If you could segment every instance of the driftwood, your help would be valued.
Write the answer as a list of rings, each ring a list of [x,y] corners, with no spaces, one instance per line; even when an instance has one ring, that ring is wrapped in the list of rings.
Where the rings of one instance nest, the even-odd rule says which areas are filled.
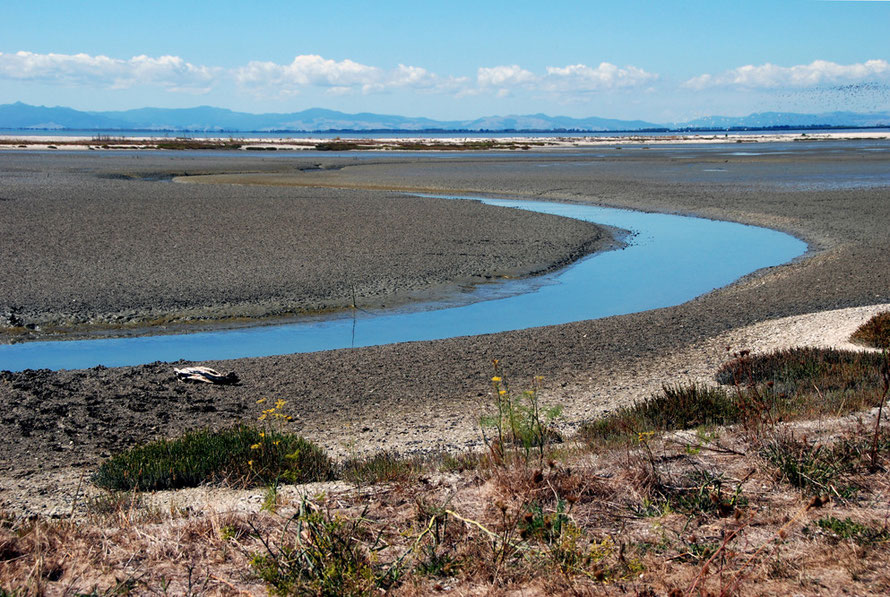
[[[189,382],[195,382],[228,385],[239,383],[239,377],[233,372],[224,375],[213,369],[207,367],[197,366],[192,367],[185,367],[181,369],[173,368],[178,380]]]

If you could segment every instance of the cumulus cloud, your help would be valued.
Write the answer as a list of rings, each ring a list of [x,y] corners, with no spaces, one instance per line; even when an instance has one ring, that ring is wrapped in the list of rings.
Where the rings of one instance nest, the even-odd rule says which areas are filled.
[[[0,78],[36,81],[121,89],[139,85],[158,85],[174,91],[206,92],[214,81],[219,69],[191,64],[176,56],[151,57],[142,55],[127,59],[117,59],[101,55],[93,56],[83,53],[70,55],[50,53],[43,54],[22,51],[15,53],[0,53]]]
[[[596,67],[592,67],[582,64],[571,65],[564,67],[547,67],[547,77],[545,83],[555,90],[588,92],[641,87],[649,84],[659,77],[635,66],[627,66],[622,68],[607,62],[602,62]]]
[[[544,72],[535,73],[516,64],[477,68],[476,78],[439,75],[419,66],[400,64],[395,68],[383,68],[347,59],[335,60],[312,54],[298,55],[290,62],[254,61],[232,68],[195,65],[177,56],[154,57],[142,55],[123,60],[102,55],[76,54],[40,54],[23,51],[15,53],[0,53],[0,79],[7,79],[99,88],[123,89],[141,85],[159,86],[170,91],[206,92],[222,81],[234,82],[241,89],[266,96],[287,97],[311,89],[319,90],[330,95],[339,95],[402,92],[452,94],[459,96],[489,94],[504,97],[517,92],[559,96],[560,101],[596,92],[642,87],[657,79],[656,75],[634,66],[620,67],[604,62],[596,66],[577,64],[560,67],[547,67]]]
[[[234,73],[236,81],[241,85],[247,87],[275,87],[285,90],[309,86],[320,86],[334,89],[371,86],[380,81],[381,70],[375,67],[363,65],[348,59],[339,62],[316,55],[302,55],[297,57],[289,64],[282,65],[272,62],[251,61],[246,66],[238,68]]]
[[[326,88],[326,92],[340,95],[355,92],[368,93],[383,92],[396,88],[406,88],[431,91],[451,89],[462,83],[465,79],[443,78],[420,67],[400,64],[397,68],[389,70],[363,64],[347,59],[338,62],[318,55],[298,55],[290,64],[279,64],[272,62],[253,62],[234,70],[234,78],[241,87],[265,92],[271,90],[281,93],[298,93],[302,88],[313,87]]]
[[[505,88],[510,87],[523,86],[534,83],[538,78],[532,72],[523,69],[517,65],[511,65],[509,66],[483,67],[478,69],[477,74],[477,82],[482,87],[492,87]]]
[[[478,92],[495,89],[498,96],[503,96],[517,89],[554,93],[578,94],[641,87],[654,81],[659,76],[634,66],[619,67],[610,63],[604,62],[595,67],[582,64],[569,65],[562,67],[547,67],[545,73],[539,75],[515,65],[479,68],[477,74]]]
[[[834,84],[875,80],[890,80],[890,63],[884,60],[870,60],[863,63],[843,65],[828,61],[816,60],[809,64],[784,67],[768,63],[761,65],[746,65],[716,75],[704,74],[686,81],[683,86],[698,90],[717,86],[751,88],[812,87],[822,84]]]

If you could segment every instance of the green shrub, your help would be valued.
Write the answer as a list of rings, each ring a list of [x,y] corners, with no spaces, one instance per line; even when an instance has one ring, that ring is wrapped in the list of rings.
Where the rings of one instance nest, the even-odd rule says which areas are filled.
[[[795,348],[754,356],[746,355],[724,364],[717,374],[717,382],[735,386],[738,396],[744,396],[766,408],[774,419],[827,415],[838,415],[861,410],[875,406],[884,386],[885,356],[877,353],[810,348]]]
[[[190,432],[176,439],[155,441],[114,456],[102,464],[92,478],[96,485],[114,491],[137,489],[142,490],[157,490],[196,486],[208,483],[227,483],[245,486],[267,485],[277,480],[298,483],[333,479],[334,468],[331,460],[323,450],[307,440],[293,434],[266,430],[253,426],[241,425],[216,431],[200,430]]]
[[[873,317],[857,329],[851,337],[851,341],[875,348],[887,349],[890,348],[890,312],[883,312]]]
[[[686,385],[665,386],[662,392],[629,407],[621,408],[614,413],[583,425],[580,431],[581,438],[589,442],[606,442],[628,438],[649,431],[662,431],[692,428],[705,425],[723,425],[738,422],[740,412],[735,399],[723,388],[713,388],[697,384]]]
[[[874,353],[813,348],[793,348],[760,355],[746,355],[728,362],[721,367],[717,374],[717,382],[726,385],[742,385],[772,383],[776,389],[789,394],[800,391],[811,392],[815,384],[823,394],[834,391],[869,391],[881,386],[881,370],[884,360],[882,355]]]

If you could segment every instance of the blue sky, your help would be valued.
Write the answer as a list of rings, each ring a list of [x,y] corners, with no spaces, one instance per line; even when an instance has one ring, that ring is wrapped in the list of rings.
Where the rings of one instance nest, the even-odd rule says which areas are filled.
[[[210,105],[251,112],[293,112],[312,107],[457,119],[494,115],[538,113],[676,122],[706,115],[740,115],[762,111],[890,111],[890,1],[696,1],[546,2],[504,1],[394,2],[166,1],[138,2],[96,1],[0,0],[4,29],[0,41],[0,103],[21,102],[93,110]]]

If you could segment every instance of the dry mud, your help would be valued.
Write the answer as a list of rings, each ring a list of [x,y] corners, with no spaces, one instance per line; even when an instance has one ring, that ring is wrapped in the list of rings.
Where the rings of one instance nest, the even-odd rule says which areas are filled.
[[[58,506],[59,487],[76,485],[77,470],[89,470],[107,454],[142,441],[200,426],[215,426],[256,418],[258,397],[284,398],[294,419],[292,428],[339,454],[387,448],[408,451],[461,448],[478,442],[477,416],[489,409],[490,360],[497,357],[517,388],[536,375],[544,376],[543,400],[564,405],[566,428],[646,393],[663,382],[703,377],[725,357],[725,343],[741,350],[781,328],[787,317],[834,309],[890,303],[890,191],[885,180],[890,168],[890,153],[852,142],[808,145],[791,154],[733,155],[735,148],[673,148],[431,158],[390,156],[363,159],[321,158],[317,170],[283,171],[294,165],[281,161],[247,163],[200,157],[201,167],[192,169],[175,159],[166,170],[155,165],[140,172],[239,174],[240,189],[273,193],[265,183],[323,187],[336,198],[360,187],[511,195],[699,215],[763,225],[791,232],[811,244],[807,258],[761,272],[679,306],[606,319],[490,335],[359,349],[207,363],[219,369],[236,371],[244,382],[236,387],[190,386],[174,381],[173,364],[159,363],[136,367],[74,371],[6,373],[0,377],[1,431],[9,440],[0,444],[0,508],[22,509],[45,512]],[[220,210],[219,204],[208,200],[206,208]],[[749,328],[772,323],[779,328]]]

